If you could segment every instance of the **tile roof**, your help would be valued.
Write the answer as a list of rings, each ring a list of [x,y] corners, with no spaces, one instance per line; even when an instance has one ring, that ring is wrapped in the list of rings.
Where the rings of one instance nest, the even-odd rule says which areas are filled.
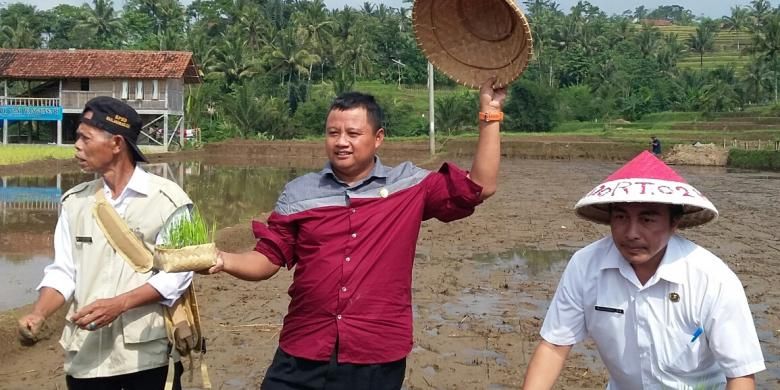
[[[163,79],[184,79],[186,83],[197,83],[201,82],[198,68],[192,59],[192,52],[163,51],[89,50],[46,50],[24,49],[0,49],[0,78],[15,79],[45,79],[96,78]]]

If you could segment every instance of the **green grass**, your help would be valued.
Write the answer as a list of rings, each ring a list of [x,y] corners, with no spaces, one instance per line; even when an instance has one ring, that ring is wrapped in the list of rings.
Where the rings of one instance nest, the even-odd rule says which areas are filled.
[[[722,30],[715,34],[713,50],[705,53],[702,68],[709,70],[713,69],[719,66],[734,65],[737,71],[741,72],[744,67],[748,64],[750,60],[748,55],[742,54],[750,46],[751,38],[749,32],[734,32]],[[696,26],[662,26],[658,28],[664,34],[669,34],[676,33],[678,36],[678,41],[687,47],[687,42],[690,36],[696,32]],[[699,54],[689,51],[678,62],[679,68],[694,68],[698,69],[700,66]]]
[[[410,104],[415,112],[428,113],[428,91],[426,85],[403,85],[400,89],[397,84],[389,84],[378,81],[369,81],[367,82],[356,82],[354,88],[355,90],[374,95],[380,102],[384,106],[394,103],[406,103]],[[448,94],[454,94],[468,89],[459,86],[454,88],[435,88],[435,95],[437,99]]]
[[[740,168],[764,170],[771,170],[780,171],[780,152],[775,151],[730,149],[728,159],[727,166],[731,167]]]
[[[167,234],[167,241],[162,247],[170,249],[177,249],[189,246],[206,244],[212,242],[216,228],[216,224],[212,225],[210,230],[205,220],[196,209],[189,219],[183,218],[175,222]]]
[[[0,145],[0,165],[4,165],[19,164],[36,160],[53,159],[66,159],[73,158],[74,154],[74,150],[72,146],[32,145]]]

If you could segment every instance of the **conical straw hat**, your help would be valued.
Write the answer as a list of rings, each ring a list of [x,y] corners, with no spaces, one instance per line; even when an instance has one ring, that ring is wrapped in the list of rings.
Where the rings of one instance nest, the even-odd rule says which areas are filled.
[[[581,217],[591,221],[603,224],[610,224],[609,205],[616,203],[656,203],[682,205],[684,210],[678,228],[686,228],[704,224],[717,218],[718,212],[712,203],[700,192],[688,183],[675,171],[649,152],[644,151],[612,174],[601,184],[597,186],[576,203],[575,208],[576,213]]]
[[[532,55],[532,39],[528,21],[514,0],[415,0],[413,8],[413,19],[416,37],[418,44],[430,62],[439,70],[457,82],[472,87],[478,87],[491,77],[497,77],[496,86],[504,86],[519,77],[527,67]]]

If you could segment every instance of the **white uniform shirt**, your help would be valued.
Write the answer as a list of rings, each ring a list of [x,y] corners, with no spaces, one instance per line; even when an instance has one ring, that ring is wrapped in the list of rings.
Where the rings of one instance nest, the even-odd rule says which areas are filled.
[[[690,241],[675,235],[669,241],[665,255],[655,275],[642,286],[630,264],[620,254],[611,237],[604,238],[575,253],[565,270],[542,327],[541,336],[554,345],[572,345],[590,337],[595,341],[600,355],[610,374],[609,390],[722,388],[727,377],[737,377],[752,374],[765,369],[765,364],[744,290],[736,275],[716,256]],[[694,341],[693,336],[700,327],[704,330]]]
[[[72,246],[69,223],[64,208],[56,225],[54,236],[54,244],[55,254],[54,261],[44,269],[44,275],[43,279],[37,288],[39,290],[43,287],[50,287],[56,289],[67,301],[73,295],[75,288],[75,275],[76,271],[72,253]],[[191,282],[193,272],[169,273],[160,270],[147,281],[163,298],[160,302],[170,307],[178,299]],[[107,202],[112,205],[119,215],[123,217],[128,205],[129,199],[147,196],[151,190],[149,174],[136,165],[135,169],[126,187],[116,199],[112,199],[111,191],[108,186],[104,184],[104,192]],[[171,222],[188,215],[188,210],[184,208],[176,211],[156,239],[158,244],[164,241],[164,234]]]

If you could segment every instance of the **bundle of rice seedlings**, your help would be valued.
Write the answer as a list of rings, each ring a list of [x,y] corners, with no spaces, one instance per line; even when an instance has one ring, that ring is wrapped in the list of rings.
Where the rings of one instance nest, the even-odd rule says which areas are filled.
[[[191,218],[181,218],[172,225],[168,232],[166,243],[160,246],[167,249],[178,249],[189,246],[206,244],[213,242],[213,239],[217,225],[213,223],[210,230],[205,220],[197,210],[191,213]]]
[[[196,209],[189,218],[181,218],[172,225],[168,232],[166,243],[156,246],[155,255],[155,268],[170,272],[200,271],[208,268],[216,264],[216,248],[213,242],[217,224],[212,224],[210,230],[206,221]]]

